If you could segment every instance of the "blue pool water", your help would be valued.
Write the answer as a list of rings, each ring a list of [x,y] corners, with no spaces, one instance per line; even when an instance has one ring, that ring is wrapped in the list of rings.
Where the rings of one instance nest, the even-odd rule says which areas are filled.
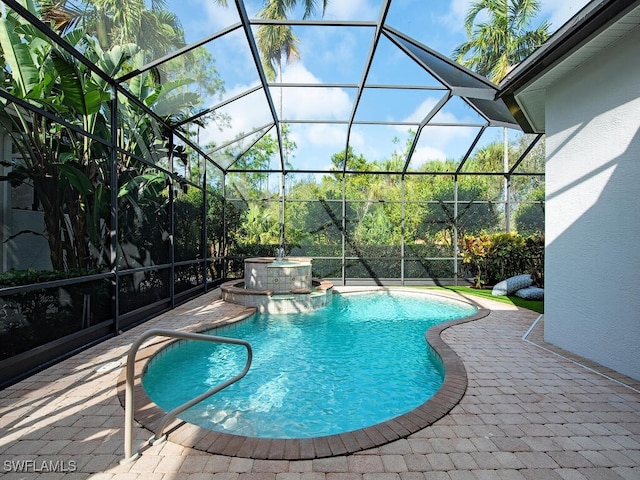
[[[346,432],[377,424],[408,412],[425,402],[439,389],[443,380],[443,370],[426,344],[425,330],[438,323],[475,314],[476,307],[466,303],[447,300],[440,297],[400,292],[375,292],[363,294],[335,294],[331,305],[308,313],[289,315],[258,314],[232,328],[211,330],[210,334],[244,339],[252,343],[253,362],[249,373],[240,381],[181,414],[181,419],[212,430],[253,437],[274,438],[309,438]],[[167,411],[239,373],[246,363],[246,351],[242,346],[189,341],[156,356],[143,377],[144,389],[154,402]]]

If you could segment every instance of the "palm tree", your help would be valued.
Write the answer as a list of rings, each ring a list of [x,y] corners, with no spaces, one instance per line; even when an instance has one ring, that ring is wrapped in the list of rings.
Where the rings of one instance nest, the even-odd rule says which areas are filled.
[[[277,72],[281,77],[282,58],[284,57],[288,62],[294,59],[298,59],[300,56],[298,49],[299,39],[293,32],[290,26],[286,25],[260,25],[257,30],[256,35],[257,44],[262,56],[261,62],[266,76],[269,81],[275,80]],[[260,18],[271,20],[282,20],[287,18],[285,2],[277,0],[270,0],[259,13]]]
[[[262,55],[262,65],[268,80],[272,81],[276,79],[276,74],[280,72],[283,57],[287,62],[300,57],[298,49],[299,40],[289,25],[260,25],[256,34],[258,47]],[[315,14],[317,7],[317,0],[265,0],[264,7],[258,14],[259,18],[270,20],[286,20],[288,13],[292,11],[300,4],[304,6],[303,20]],[[322,0],[322,14],[326,11],[328,0]],[[227,0],[215,0],[219,5],[228,6]]]
[[[502,80],[509,70],[527,57],[549,37],[549,23],[545,20],[536,28],[531,27],[532,21],[540,8],[540,0],[476,0],[471,6],[465,19],[464,27],[469,39],[454,50],[453,57],[456,61],[497,83]],[[478,22],[479,15],[487,16],[487,20]]]
[[[276,77],[276,70],[280,75],[283,57],[287,62],[300,57],[298,49],[299,39],[292,31],[291,27],[286,25],[261,25],[258,29],[256,34],[258,46],[262,54],[262,65],[269,81],[273,81]],[[287,20],[287,11],[291,11],[297,4],[297,0],[268,0],[259,14],[260,18],[272,20]],[[305,0],[303,19],[308,18],[316,12],[316,0]],[[322,12],[325,12],[328,0],[323,0]]]
[[[153,0],[149,9],[144,0],[89,0],[80,7],[70,0],[42,0],[42,15],[45,20],[52,22],[57,30],[64,33],[81,26],[88,34],[95,35],[103,49],[107,49],[114,45],[133,43],[150,53],[153,58],[157,58],[184,45],[184,32],[177,16],[166,8],[165,0]]]
[[[476,0],[471,6],[465,19],[464,27],[469,39],[454,50],[453,56],[456,61],[497,83],[501,81],[512,68],[526,58],[549,37],[549,23],[545,20],[535,29],[531,28],[532,20],[540,9],[540,0]],[[508,200],[509,179],[505,176],[504,194],[505,198],[505,214],[506,230],[511,231]],[[503,152],[504,173],[508,173],[508,130],[504,128]],[[487,21],[477,22],[479,15],[486,15]]]
[[[261,61],[264,72],[268,81],[274,81],[278,75],[282,79],[282,59],[284,58],[287,62],[300,57],[298,49],[299,40],[289,25],[259,25],[256,35],[257,45],[262,57]],[[287,12],[292,12],[299,3],[303,3],[304,8],[303,19],[307,19],[316,12],[316,0],[305,0],[301,2],[297,0],[265,0],[263,9],[259,12],[258,17],[268,20],[287,20]],[[284,246],[284,174],[280,173],[280,190],[281,194],[280,209],[280,246]],[[280,92],[280,116],[282,119],[282,112],[283,104],[281,87]],[[322,0],[322,12],[325,12],[329,0]],[[227,0],[214,0],[220,5],[227,6]],[[280,136],[282,138],[283,126],[279,122]]]

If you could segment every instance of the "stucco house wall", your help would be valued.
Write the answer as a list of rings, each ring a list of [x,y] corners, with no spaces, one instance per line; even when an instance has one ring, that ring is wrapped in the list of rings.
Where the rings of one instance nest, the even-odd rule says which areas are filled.
[[[546,144],[545,340],[636,379],[640,379],[640,60],[640,27],[578,68],[574,69],[547,88],[545,106]]]
[[[33,189],[28,186],[22,188],[23,196],[17,203],[15,198],[21,196],[17,191],[21,189],[12,188],[9,182],[0,180],[0,273],[5,272],[11,269],[24,270],[31,268],[37,270],[51,270],[50,251],[46,235],[43,212],[30,210],[33,203]],[[12,156],[11,137],[0,129],[0,159],[9,162]],[[7,175],[10,171],[9,167],[0,165],[0,176]]]

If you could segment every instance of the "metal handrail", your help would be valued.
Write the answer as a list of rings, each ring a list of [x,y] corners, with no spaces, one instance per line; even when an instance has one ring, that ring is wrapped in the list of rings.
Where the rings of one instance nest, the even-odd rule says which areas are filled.
[[[161,421],[151,441],[155,442],[163,439],[166,426],[179,414],[244,377],[249,370],[252,360],[252,351],[251,346],[248,342],[238,339],[195,333],[161,329],[151,329],[139,337],[132,345],[129,351],[127,359],[125,394],[125,429],[124,452],[125,456],[121,463],[126,463],[136,460],[139,454],[133,451],[133,435],[134,403],[133,388],[135,368],[135,356],[142,343],[151,337],[158,336],[194,340],[201,340],[213,342],[241,345],[247,349],[247,361],[241,373],[207,391],[195,398],[175,408],[166,414]]]

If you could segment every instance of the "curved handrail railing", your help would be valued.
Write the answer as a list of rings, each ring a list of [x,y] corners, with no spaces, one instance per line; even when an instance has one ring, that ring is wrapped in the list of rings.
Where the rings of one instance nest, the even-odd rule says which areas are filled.
[[[135,369],[135,357],[140,346],[148,339],[154,336],[159,336],[184,339],[209,341],[211,342],[241,345],[247,349],[247,361],[241,373],[207,391],[186,403],[175,408],[166,414],[161,421],[151,441],[158,441],[164,437],[164,430],[170,421],[185,410],[202,401],[214,394],[236,382],[246,375],[252,362],[252,351],[251,346],[247,341],[231,338],[195,333],[161,329],[152,329],[142,334],[132,345],[127,356],[125,395],[125,433],[124,450],[125,456],[121,463],[126,463],[137,459],[139,453],[133,451],[133,435],[134,403],[133,388]]]

